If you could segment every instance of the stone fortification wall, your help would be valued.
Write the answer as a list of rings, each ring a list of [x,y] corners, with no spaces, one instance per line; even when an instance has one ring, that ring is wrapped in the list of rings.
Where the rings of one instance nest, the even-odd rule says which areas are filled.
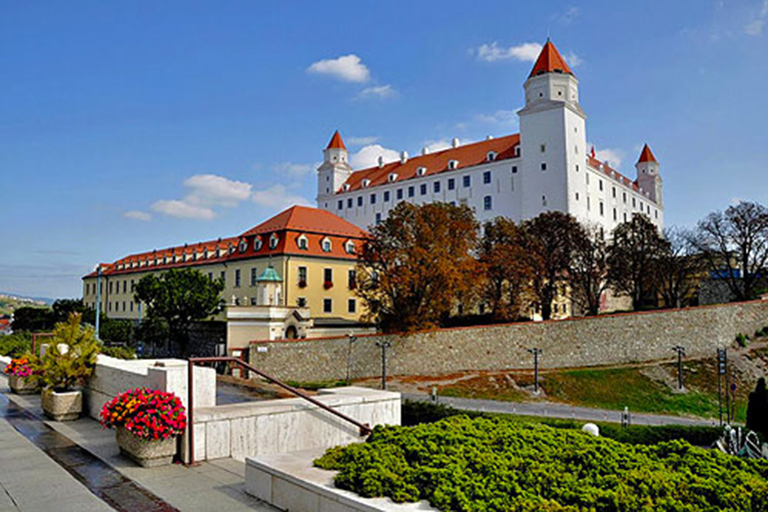
[[[612,315],[556,321],[522,323],[438,330],[407,335],[364,335],[351,345],[346,337],[289,341],[285,340],[254,343],[251,347],[250,361],[268,374],[284,379],[304,382],[377,376],[381,374],[381,352],[375,342],[389,341],[393,345],[388,351],[388,373],[392,375],[433,375],[476,370],[526,369],[532,368],[532,357],[526,350],[532,347],[542,348],[541,365],[547,368],[578,367],[669,359],[675,356],[672,347],[679,344],[685,347],[689,356],[714,355],[715,349],[729,346],[738,333],[750,334],[768,325],[768,300],[683,309]]]

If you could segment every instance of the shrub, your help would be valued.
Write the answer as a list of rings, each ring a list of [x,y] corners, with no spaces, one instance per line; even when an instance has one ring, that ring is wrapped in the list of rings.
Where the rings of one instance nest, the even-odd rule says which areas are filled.
[[[44,387],[56,391],[68,391],[85,384],[92,374],[96,363],[99,347],[94,331],[91,327],[81,327],[81,314],[71,313],[68,321],[57,324],[54,330],[54,336],[47,340],[48,346],[44,356],[40,358],[41,379]]]
[[[15,333],[13,334],[0,336],[0,355],[4,355],[13,358],[18,358],[27,353],[32,351],[32,336],[28,333]]]
[[[699,510],[766,510],[768,506],[768,461],[739,459],[719,452],[695,447],[683,441],[671,441],[652,446],[626,444],[568,429],[557,429],[536,423],[519,423],[504,420],[458,416],[414,427],[376,427],[367,442],[332,449],[314,463],[317,467],[339,471],[334,480],[337,487],[355,492],[366,497],[387,496],[398,502],[425,500],[440,510],[464,511],[559,510],[654,510],[658,511]]]
[[[745,348],[747,345],[749,337],[742,333],[738,333],[736,337],[736,342],[740,347]]]
[[[127,360],[136,358],[136,350],[130,347],[124,346],[110,346],[102,345],[99,349],[100,353],[110,357]]]
[[[138,438],[149,440],[160,440],[179,435],[183,433],[186,426],[186,419],[185,410],[179,398],[172,393],[144,388],[138,388],[121,393],[103,406],[101,413],[101,424],[107,428],[116,428],[122,426]]]

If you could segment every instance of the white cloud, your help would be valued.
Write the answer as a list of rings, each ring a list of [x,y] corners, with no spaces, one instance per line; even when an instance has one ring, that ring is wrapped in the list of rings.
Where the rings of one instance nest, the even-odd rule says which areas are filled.
[[[328,75],[343,81],[358,83],[364,83],[368,81],[370,77],[369,69],[365,66],[357,55],[351,54],[333,59],[329,59],[321,60],[310,65],[307,71],[311,73]]]
[[[152,217],[150,213],[136,210],[132,210],[124,212],[123,216],[128,219],[141,221],[146,222],[151,221]]]
[[[399,159],[399,152],[391,149],[385,148],[378,144],[371,144],[363,147],[356,153],[351,156],[350,161],[353,168],[362,169],[378,165],[378,160],[379,156],[383,156],[385,164]]]
[[[424,146],[430,153],[439,151],[450,148],[452,146],[450,141],[446,139],[441,139],[437,140],[429,140],[425,142]]]
[[[359,92],[357,96],[358,99],[381,99],[392,98],[398,96],[397,91],[390,85],[383,85],[381,86],[374,86],[368,87]]]
[[[575,6],[571,6],[563,14],[559,15],[556,19],[561,23],[565,25],[569,25],[577,18],[580,12],[579,8]]]
[[[278,172],[285,173],[291,176],[298,177],[302,177],[307,175],[313,172],[320,165],[319,163],[313,164],[302,164],[289,162],[285,162],[277,165],[275,168]]]
[[[579,66],[583,63],[583,59],[573,52],[568,52],[564,57],[566,62],[570,67],[575,68]]]
[[[216,213],[211,208],[190,204],[182,200],[160,200],[151,205],[151,209],[155,211],[172,217],[184,219],[210,220],[216,217]]]
[[[751,36],[758,36],[763,33],[766,23],[768,20],[768,0],[763,0],[762,6],[756,17],[751,21],[745,25],[744,29],[745,33]]]
[[[596,158],[601,161],[608,163],[611,167],[618,170],[619,169],[624,158],[624,153],[622,150],[615,148],[604,148],[596,151]]]
[[[221,176],[210,174],[194,175],[183,182],[185,186],[191,189],[190,194],[183,200],[191,204],[196,204],[209,206],[214,205],[218,205],[231,207],[250,197],[252,185],[244,182],[230,180]]]
[[[502,47],[495,41],[490,44],[482,44],[476,51],[477,58],[487,62],[492,62],[513,59],[525,62],[535,62],[542,49],[542,44],[533,42],[531,43],[524,43],[516,46]]]
[[[372,144],[380,140],[380,136],[364,136],[360,137],[351,137],[346,141],[351,145],[367,145]]]
[[[253,192],[252,197],[253,202],[261,206],[269,208],[273,210],[282,210],[288,207],[295,205],[313,206],[311,202],[303,197],[289,191],[288,188],[281,184],[276,184],[262,190],[257,190]]]
[[[515,110],[499,110],[490,114],[480,114],[476,116],[476,120],[481,122],[506,126],[517,126],[518,122],[518,117]]]

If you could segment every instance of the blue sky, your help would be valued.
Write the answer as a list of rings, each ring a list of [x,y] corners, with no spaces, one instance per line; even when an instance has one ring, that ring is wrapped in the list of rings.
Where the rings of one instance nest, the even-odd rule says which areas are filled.
[[[667,224],[692,225],[711,210],[725,208],[736,199],[768,201],[768,129],[764,126],[768,115],[768,0],[706,2],[701,0],[665,2],[313,2],[0,2],[0,198],[4,219],[0,247],[0,290],[53,297],[81,295],[80,277],[101,261],[111,261],[128,253],[238,234],[295,202],[313,202],[315,190],[314,168],[335,128],[339,129],[359,166],[391,151],[418,152],[423,145],[441,145],[454,136],[466,140],[517,132],[516,110],[522,106],[522,87],[538,45],[550,35],[580,80],[581,102],[588,116],[588,140],[630,177],[642,143],[648,141],[662,165]]]

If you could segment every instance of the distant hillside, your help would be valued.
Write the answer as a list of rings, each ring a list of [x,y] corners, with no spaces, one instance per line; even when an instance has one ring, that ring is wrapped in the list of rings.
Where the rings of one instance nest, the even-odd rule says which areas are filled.
[[[53,301],[46,298],[36,298],[19,296],[14,294],[8,294],[0,292],[0,315],[9,315],[13,313],[13,311],[21,307],[48,307]]]
[[[8,292],[0,291],[0,299],[10,298],[18,300],[22,302],[31,301],[37,303],[41,305],[52,305],[55,300],[51,298],[47,297],[39,297],[27,296],[19,294]]]

